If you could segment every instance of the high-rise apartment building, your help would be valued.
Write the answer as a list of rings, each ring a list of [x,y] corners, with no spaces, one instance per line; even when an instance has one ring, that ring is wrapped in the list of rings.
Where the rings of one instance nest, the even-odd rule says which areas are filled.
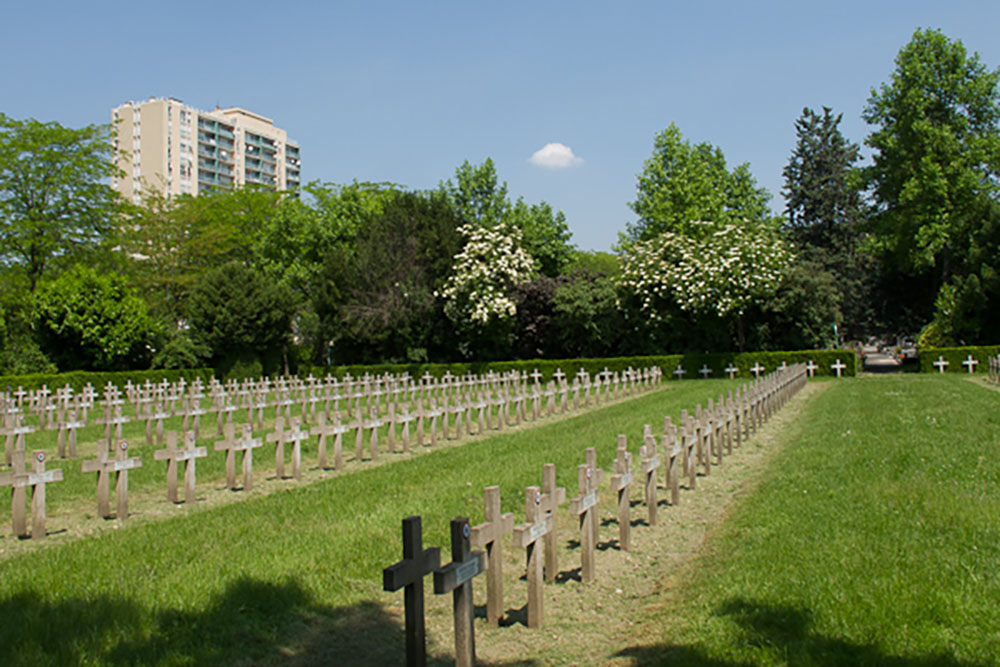
[[[112,186],[130,200],[140,203],[145,190],[157,191],[169,197],[181,194],[197,195],[213,188],[228,189],[250,183],[280,190],[297,190],[300,185],[300,147],[287,139],[286,131],[274,126],[270,119],[240,108],[217,109],[210,112],[197,110],[171,98],[151,98],[142,102],[128,102],[112,110],[112,125],[115,131],[114,147],[123,175],[112,179]]]

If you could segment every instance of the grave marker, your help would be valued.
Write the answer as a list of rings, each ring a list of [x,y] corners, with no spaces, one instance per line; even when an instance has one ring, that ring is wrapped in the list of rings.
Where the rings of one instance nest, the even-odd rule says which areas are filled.
[[[461,517],[452,520],[450,525],[452,562],[434,571],[433,577],[435,594],[453,593],[453,602],[456,667],[473,667],[475,663],[474,615],[472,579],[484,571],[486,557],[483,551],[470,551],[470,529],[468,517]]]
[[[545,535],[544,543],[545,555],[544,572],[546,581],[554,583],[558,570],[558,550],[557,523],[555,519],[555,512],[558,506],[566,502],[566,491],[564,487],[556,487],[556,478],[554,464],[543,464],[543,475],[542,494],[540,502],[540,509],[545,515],[553,517],[552,529]]]
[[[968,358],[962,362],[962,365],[966,366],[969,374],[974,374],[975,368],[979,363],[979,361],[975,359],[970,354],[966,357]]]
[[[703,379],[707,379],[712,373],[712,369],[707,366],[707,364],[703,364],[702,368],[699,371]]]
[[[181,450],[177,448],[177,432],[171,431],[166,434],[166,449],[154,451],[154,460],[167,460],[167,497],[169,502],[178,503],[177,475],[179,462],[184,462],[185,468],[184,478],[185,488],[185,503],[192,503],[196,501],[195,490],[195,468],[196,458],[207,457],[207,448],[195,446],[196,438],[193,431],[185,432],[184,437],[184,446]]]
[[[842,363],[840,359],[838,358],[835,363],[831,365],[831,368],[835,370],[837,379],[842,377],[842,370],[847,367]]]
[[[235,478],[235,461],[237,452],[243,452],[242,468],[243,476],[243,483],[242,490],[247,491],[252,490],[252,450],[263,445],[260,439],[253,439],[252,434],[252,428],[250,424],[243,425],[242,438],[237,440],[234,433],[235,429],[227,424],[225,428],[226,434],[224,440],[214,444],[215,451],[226,451],[226,464],[227,488],[234,491],[236,487]]]
[[[12,471],[0,475],[0,485],[12,485],[11,511],[13,532],[16,537],[28,537],[25,510],[27,488],[32,487],[32,528],[30,536],[33,539],[46,537],[45,523],[46,519],[45,498],[45,487],[46,483],[63,481],[62,469],[45,470],[45,452],[38,450],[31,452],[33,471],[29,474],[25,469],[25,451],[18,450],[13,453]]]
[[[391,592],[404,588],[405,629],[407,662],[407,667],[425,667],[426,663],[424,596],[423,578],[440,567],[440,552],[437,547],[423,548],[422,539],[421,518],[417,515],[402,519],[403,560],[383,570],[383,590]]]
[[[643,428],[649,432],[644,434],[644,444],[640,449],[641,469],[645,479],[645,500],[648,511],[648,522],[652,526],[657,524],[657,487],[656,472],[662,462],[657,452],[656,441],[651,432],[651,427],[647,425]]]
[[[97,459],[82,462],[81,472],[97,472],[98,476],[97,492],[98,512],[103,518],[107,519],[111,517],[109,493],[110,476],[113,472],[116,476],[116,518],[123,520],[128,519],[128,470],[141,467],[141,457],[127,458],[128,443],[122,439],[115,449],[115,459],[108,458],[108,450],[99,443]]]
[[[497,485],[484,489],[484,509],[485,519],[484,523],[474,526],[471,533],[471,546],[486,548],[487,585],[487,622],[493,625],[498,625],[503,616],[502,573],[502,537],[513,531],[513,513],[501,513],[500,489]]]
[[[683,375],[685,375],[687,371],[683,368],[681,364],[679,363],[673,373],[679,380],[683,379]]]
[[[619,538],[620,548],[625,551],[630,550],[630,512],[629,489],[630,485],[633,480],[633,475],[631,471],[631,455],[627,450],[626,435],[618,435],[617,455],[613,463],[613,474],[610,481],[612,491],[617,492],[618,496],[618,508],[617,517],[619,525]]]
[[[815,369],[816,371],[819,367],[813,363],[814,362],[810,359],[806,366],[807,373],[809,378],[814,377]]]
[[[525,548],[527,552],[527,583],[528,587],[527,624],[529,628],[541,627],[544,615],[544,602],[542,594],[543,577],[542,560],[539,553],[540,539],[551,530],[554,524],[554,516],[545,516],[540,507],[542,494],[538,487],[527,487],[525,496],[526,522],[514,528],[513,537],[514,547]]]
[[[727,373],[730,380],[734,379],[737,372],[738,372],[738,368],[736,367],[730,362],[728,366],[723,370]]]
[[[595,569],[594,565],[595,557],[596,535],[594,528],[595,523],[592,517],[596,516],[595,508],[599,501],[599,492],[597,488],[599,481],[597,473],[590,465],[582,464],[578,467],[578,485],[579,495],[570,501],[570,512],[579,516],[581,553],[581,579],[585,582],[593,581],[595,577]]]

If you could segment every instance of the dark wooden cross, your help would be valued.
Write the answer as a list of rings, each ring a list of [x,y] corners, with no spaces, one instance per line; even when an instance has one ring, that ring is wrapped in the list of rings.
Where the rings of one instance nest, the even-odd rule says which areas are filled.
[[[527,610],[528,628],[540,628],[544,620],[543,573],[543,564],[540,552],[541,540],[553,527],[555,520],[553,516],[546,516],[540,507],[542,495],[540,487],[527,487],[525,494],[526,522],[515,527],[513,533],[513,543],[515,547],[527,549],[527,573],[528,595]]]
[[[128,443],[122,439],[115,448],[115,459],[108,458],[109,451],[102,444],[98,443],[97,459],[82,462],[82,472],[98,472],[97,490],[98,512],[105,519],[111,518],[109,491],[110,478],[111,474],[116,474],[116,488],[117,512],[116,517],[120,520],[128,519],[128,470],[142,467],[141,457],[127,458]]]
[[[402,519],[403,560],[383,570],[383,590],[393,592],[405,587],[404,594],[405,626],[407,663],[408,667],[425,667],[426,661],[424,598],[424,589],[423,578],[440,567],[440,552],[438,547],[423,549],[421,519],[418,515]]]
[[[13,453],[12,471],[0,475],[0,485],[12,485],[12,496],[11,505],[13,532],[16,537],[28,537],[25,509],[27,489],[32,487],[32,528],[30,536],[32,539],[45,537],[46,533],[45,484],[64,480],[61,469],[45,470],[45,453],[39,450],[33,451],[31,455],[33,469],[30,473],[26,471],[24,450],[18,450]]]
[[[473,667],[475,663],[474,613],[472,579],[485,570],[486,556],[484,550],[470,551],[470,536],[471,532],[468,518],[460,517],[452,520],[450,525],[452,562],[434,571],[434,594],[453,593],[454,628],[455,632],[455,658],[457,667]]]
[[[491,486],[484,489],[485,522],[472,528],[470,544],[474,547],[485,547],[487,568],[487,622],[493,625],[498,625],[503,616],[502,569],[502,537],[513,530],[513,513],[501,513],[500,486]]]
[[[657,470],[661,464],[661,459],[658,453],[656,440],[652,433],[650,425],[644,425],[644,443],[640,449],[641,468],[644,479],[645,502],[648,510],[648,522],[652,526],[657,524]]]
[[[618,493],[618,507],[617,518],[619,526],[619,545],[622,550],[626,551],[630,550],[630,510],[629,487],[634,478],[631,469],[631,455],[627,450],[626,435],[618,435],[617,454],[613,464],[613,474],[610,481],[611,490]]]
[[[184,477],[185,489],[185,495],[184,502],[191,503],[195,502],[196,468],[195,470],[196,458],[207,457],[207,449],[203,447],[195,447],[196,437],[193,431],[184,432],[184,441],[182,449],[177,447],[178,433],[170,430],[166,435],[166,449],[154,451],[154,460],[160,461],[167,460],[167,495],[169,502],[178,503],[178,483],[177,476],[179,463],[183,462],[185,467]]]

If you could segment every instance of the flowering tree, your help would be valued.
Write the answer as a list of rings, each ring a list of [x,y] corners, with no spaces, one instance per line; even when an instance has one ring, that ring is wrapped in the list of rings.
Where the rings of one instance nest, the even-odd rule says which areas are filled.
[[[654,320],[663,321],[666,307],[672,304],[684,311],[697,314],[713,313],[723,318],[735,318],[740,348],[744,345],[743,316],[751,305],[774,294],[793,258],[790,248],[773,225],[723,225],[717,227],[709,222],[692,222],[688,225],[706,230],[697,237],[673,232],[665,232],[646,241],[637,242],[628,247],[622,258],[623,270],[620,284],[638,298],[642,311]]]
[[[534,269],[534,260],[522,247],[520,231],[503,224],[490,228],[485,228],[467,224],[459,227],[459,232],[467,238],[465,246],[454,258],[452,273],[437,295],[444,300],[444,313],[459,329],[467,334],[463,352],[470,357],[469,338],[482,333],[492,325],[509,321],[517,313],[512,293],[514,286],[531,280]]]

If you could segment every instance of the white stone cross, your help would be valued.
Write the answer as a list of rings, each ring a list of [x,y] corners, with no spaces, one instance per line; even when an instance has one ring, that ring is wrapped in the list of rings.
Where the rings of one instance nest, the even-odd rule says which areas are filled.
[[[703,379],[707,379],[712,373],[712,369],[707,366],[707,364],[703,364],[702,368],[699,371],[703,378]]]
[[[739,370],[731,363],[723,370],[728,374],[730,380],[734,379],[735,375]]]
[[[842,377],[842,370],[847,367],[842,363],[840,359],[838,358],[835,363],[831,365],[831,368],[834,369],[838,378]]]
[[[750,370],[755,374],[755,378],[759,378],[761,372],[765,371],[765,367],[761,366],[759,362],[755,362],[754,366]]]
[[[813,378],[815,372],[819,367],[813,363],[814,362],[810,359],[806,366],[808,377]]]
[[[944,373],[944,368],[950,365],[948,361],[944,360],[943,356],[939,356],[938,360],[931,364],[939,369],[939,373]]]
[[[682,367],[683,366],[679,363],[673,373],[675,375],[680,379],[683,379],[683,375],[686,374],[686,370]]]
[[[967,356],[967,359],[962,362],[962,365],[966,366],[969,374],[974,373],[975,369],[979,362],[979,361],[973,358],[972,358],[971,354]]]

